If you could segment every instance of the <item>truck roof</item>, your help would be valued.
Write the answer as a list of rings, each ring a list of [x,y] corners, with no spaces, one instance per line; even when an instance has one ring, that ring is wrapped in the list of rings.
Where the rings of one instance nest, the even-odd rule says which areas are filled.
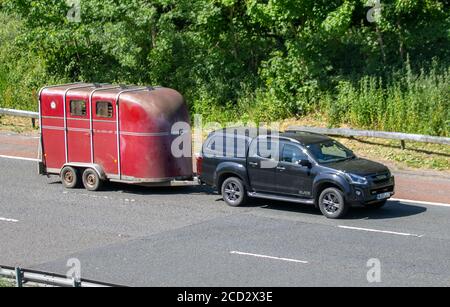
[[[313,144],[332,140],[331,138],[325,135],[310,132],[302,131],[296,131],[280,132],[269,130],[260,130],[256,128],[252,127],[236,127],[234,128],[226,128],[212,132],[211,136],[212,135],[220,135],[241,136],[246,137],[251,139],[257,136],[274,135],[278,134],[278,136],[282,138],[286,138],[294,140],[304,145]]]
[[[288,131],[290,132],[281,133],[280,136],[296,140],[297,141],[304,145],[314,144],[326,141],[328,141],[332,140],[331,138],[325,135],[310,132],[302,131]]]

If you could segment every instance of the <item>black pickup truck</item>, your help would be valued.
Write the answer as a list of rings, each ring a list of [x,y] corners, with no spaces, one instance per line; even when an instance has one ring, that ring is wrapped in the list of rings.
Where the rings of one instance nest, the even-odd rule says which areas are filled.
[[[226,203],[231,206],[244,205],[249,197],[316,205],[326,217],[335,219],[343,217],[352,205],[361,205],[381,209],[394,194],[395,181],[388,168],[381,164],[357,157],[353,152],[338,142],[324,135],[295,131],[281,133],[267,132],[260,136],[246,128],[236,128],[216,131],[210,134],[203,146],[202,153],[198,160],[198,172],[201,181],[218,189]]]

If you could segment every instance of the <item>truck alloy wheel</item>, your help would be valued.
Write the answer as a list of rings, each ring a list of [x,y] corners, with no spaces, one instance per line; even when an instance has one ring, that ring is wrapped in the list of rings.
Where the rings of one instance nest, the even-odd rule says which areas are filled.
[[[347,212],[349,208],[349,205],[345,203],[344,197],[341,191],[336,188],[328,188],[323,191],[320,196],[319,203],[319,207],[323,215],[331,219],[337,219],[343,217]]]
[[[222,185],[222,195],[225,202],[229,205],[235,207],[240,206],[244,204],[247,198],[246,191],[242,181],[238,178],[232,177],[224,181]]]
[[[103,181],[95,170],[89,168],[84,171],[83,176],[83,183],[85,188],[90,191],[97,191],[101,189],[103,182]]]
[[[75,168],[68,166],[67,166],[62,169],[61,174],[61,180],[65,188],[72,189],[77,187],[79,182],[79,176],[78,172]]]

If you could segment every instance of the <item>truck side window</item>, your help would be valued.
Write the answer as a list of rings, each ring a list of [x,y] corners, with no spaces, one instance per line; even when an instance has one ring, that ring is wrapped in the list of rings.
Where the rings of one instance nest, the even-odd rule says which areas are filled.
[[[112,118],[113,116],[113,107],[112,103],[104,101],[98,101],[96,104],[96,114],[98,117],[107,118]]]
[[[300,148],[296,146],[288,144],[287,143],[284,147],[281,161],[284,162],[289,163],[298,164],[303,160],[308,160],[307,156],[306,156]]]
[[[82,100],[71,100],[70,103],[70,111],[71,115],[76,116],[86,116],[86,102]]]

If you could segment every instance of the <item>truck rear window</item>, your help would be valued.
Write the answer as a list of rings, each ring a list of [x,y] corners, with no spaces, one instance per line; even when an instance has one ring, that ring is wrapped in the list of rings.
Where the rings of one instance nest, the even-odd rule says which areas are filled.
[[[70,111],[71,115],[76,116],[86,116],[86,102],[82,100],[71,100],[70,103]]]

